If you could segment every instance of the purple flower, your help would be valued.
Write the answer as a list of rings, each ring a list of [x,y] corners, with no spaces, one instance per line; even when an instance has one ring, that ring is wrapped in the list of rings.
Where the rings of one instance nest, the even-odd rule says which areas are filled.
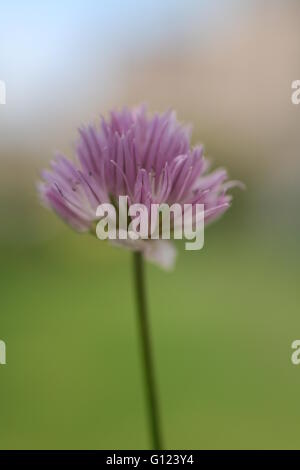
[[[190,130],[178,123],[175,113],[169,111],[162,115],[156,114],[152,117],[148,116],[145,106],[131,110],[124,108],[121,112],[111,112],[109,120],[102,119],[99,128],[91,125],[79,130],[80,135],[76,149],[76,164],[59,154],[51,163],[51,169],[42,171],[43,182],[38,185],[43,202],[57,213],[60,217],[77,231],[84,232],[92,230],[97,222],[96,211],[99,204],[110,202],[116,205],[120,195],[128,195],[128,204],[141,203],[148,207],[151,203],[184,204],[204,204],[205,212],[205,223],[212,221],[228,209],[232,197],[227,194],[227,190],[238,183],[227,181],[227,172],[222,168],[208,174],[208,162],[203,158],[203,146],[190,147]],[[166,240],[117,240],[130,248],[142,251],[145,257],[167,268],[173,264],[175,257],[175,250],[173,244]]]

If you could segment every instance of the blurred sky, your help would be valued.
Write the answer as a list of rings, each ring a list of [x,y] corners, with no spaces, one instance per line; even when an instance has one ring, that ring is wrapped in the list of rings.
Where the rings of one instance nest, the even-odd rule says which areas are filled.
[[[83,79],[87,74],[90,79],[94,68],[101,68],[99,91],[108,78],[112,79],[111,73],[114,66],[122,57],[122,53],[127,54],[146,50],[177,34],[185,23],[185,19],[193,16],[194,9],[201,10],[201,21],[203,25],[203,15],[208,16],[214,2],[189,0],[182,2],[171,0],[160,1],[156,0],[124,0],[65,0],[61,2],[47,0],[42,2],[35,0],[24,1],[14,0],[10,2],[1,2],[1,10],[2,22],[0,35],[1,41],[1,74],[9,86],[9,102],[13,104],[15,100],[22,98],[23,103],[30,103],[29,99],[36,98],[38,92],[48,86],[49,92],[59,84],[62,90],[70,82],[70,69]]]
[[[85,58],[91,58],[95,52],[94,62],[101,62],[104,67],[109,67],[113,59],[118,59],[120,53],[129,49],[133,51],[139,49],[145,52],[145,47],[152,48],[168,37],[177,36],[180,29],[184,29],[187,21],[199,20],[199,27],[209,32],[209,19],[215,17],[216,11],[221,18],[225,15],[232,15],[239,2],[232,0],[221,1],[195,0],[186,0],[182,2],[174,0],[126,0],[65,0],[61,2],[48,0],[41,2],[37,0],[13,0],[7,3],[1,0],[1,72],[9,82],[13,77],[18,81],[22,76],[22,82],[27,91],[39,87],[42,79],[50,81],[52,74],[59,73],[59,80],[65,80],[69,66],[75,64],[84,64]],[[78,73],[83,71],[78,68]],[[107,70],[103,69],[105,75]]]
[[[25,124],[50,126],[53,121],[57,122],[61,108],[75,110],[80,104],[81,114],[85,118],[84,108],[90,108],[89,103],[97,98],[99,106],[105,107],[108,97],[114,96],[124,85],[123,71],[124,61],[139,56],[144,56],[168,43],[179,44],[184,38],[192,24],[196,24],[204,36],[211,33],[210,23],[213,19],[220,18],[220,28],[225,17],[233,16],[239,2],[232,0],[223,1],[193,0],[178,1],[174,0],[100,0],[66,0],[62,1],[14,0],[8,2],[1,0],[0,61],[0,78],[7,83],[7,105],[5,111],[1,109],[2,129],[2,146],[13,136],[14,143],[18,132],[30,139],[33,128]],[[214,35],[219,30],[214,28]]]

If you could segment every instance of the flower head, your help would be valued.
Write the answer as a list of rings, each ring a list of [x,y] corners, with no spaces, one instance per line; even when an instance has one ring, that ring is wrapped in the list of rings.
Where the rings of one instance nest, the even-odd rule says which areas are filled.
[[[90,126],[78,130],[80,135],[76,148],[76,163],[72,162],[59,153],[51,163],[51,169],[42,171],[43,180],[39,186],[41,197],[45,204],[52,209],[66,222],[77,231],[84,232],[90,231],[97,221],[96,210],[99,204],[108,203],[116,204],[120,195],[128,196],[129,204],[143,203],[146,207],[152,204],[203,204],[205,223],[215,219],[228,209],[232,197],[226,191],[236,183],[227,181],[227,172],[222,168],[208,174],[208,161],[203,157],[203,146],[190,147],[190,130],[178,122],[174,112],[169,111],[149,117],[144,105],[133,110],[125,109],[119,112],[111,112],[109,120],[102,119],[100,127]],[[145,257],[165,267],[170,267],[173,263],[176,251],[170,241],[164,240],[151,240],[123,241],[117,243],[124,243],[131,249],[143,251]]]

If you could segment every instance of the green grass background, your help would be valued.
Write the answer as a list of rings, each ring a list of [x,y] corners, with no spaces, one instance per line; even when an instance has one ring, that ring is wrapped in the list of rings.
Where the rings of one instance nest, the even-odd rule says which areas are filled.
[[[247,224],[247,214],[241,216],[241,210],[233,208],[227,216],[207,230],[204,250],[197,252],[185,252],[181,243],[175,271],[167,273],[151,265],[147,265],[147,280],[153,343],[161,405],[165,448],[207,449],[220,448],[299,448],[300,407],[299,403],[300,369],[291,364],[291,342],[300,337],[299,298],[299,251],[296,240],[273,230],[250,230]],[[0,367],[0,448],[5,449],[65,449],[121,449],[149,448],[149,440],[132,279],[132,261],[130,252],[112,247],[89,236],[80,236],[60,226],[57,234],[37,243],[1,243],[1,296],[0,337],[7,343],[7,365]],[[56,220],[40,208],[50,225]]]

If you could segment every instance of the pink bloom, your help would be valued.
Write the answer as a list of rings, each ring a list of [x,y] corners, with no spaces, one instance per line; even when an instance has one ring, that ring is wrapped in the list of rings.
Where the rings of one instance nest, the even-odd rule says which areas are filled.
[[[204,204],[205,212],[205,223],[215,219],[228,209],[232,197],[227,194],[227,190],[238,183],[227,181],[227,172],[222,168],[208,174],[208,165],[203,156],[203,146],[190,147],[190,130],[178,123],[174,112],[167,112],[161,115],[148,116],[144,106],[131,110],[124,108],[121,112],[111,112],[109,120],[102,119],[100,127],[90,126],[79,130],[80,135],[76,149],[76,163],[72,162],[60,154],[51,163],[51,169],[42,171],[43,182],[38,186],[44,203],[51,208],[66,222],[77,231],[86,232],[92,230],[97,221],[96,212],[98,205],[107,202],[116,204],[120,195],[128,195],[128,204],[141,203],[149,207],[151,203],[184,204]],[[145,257],[167,268],[174,264],[175,250],[172,243],[166,240],[146,240],[128,241],[117,240],[129,248],[142,251]]]

